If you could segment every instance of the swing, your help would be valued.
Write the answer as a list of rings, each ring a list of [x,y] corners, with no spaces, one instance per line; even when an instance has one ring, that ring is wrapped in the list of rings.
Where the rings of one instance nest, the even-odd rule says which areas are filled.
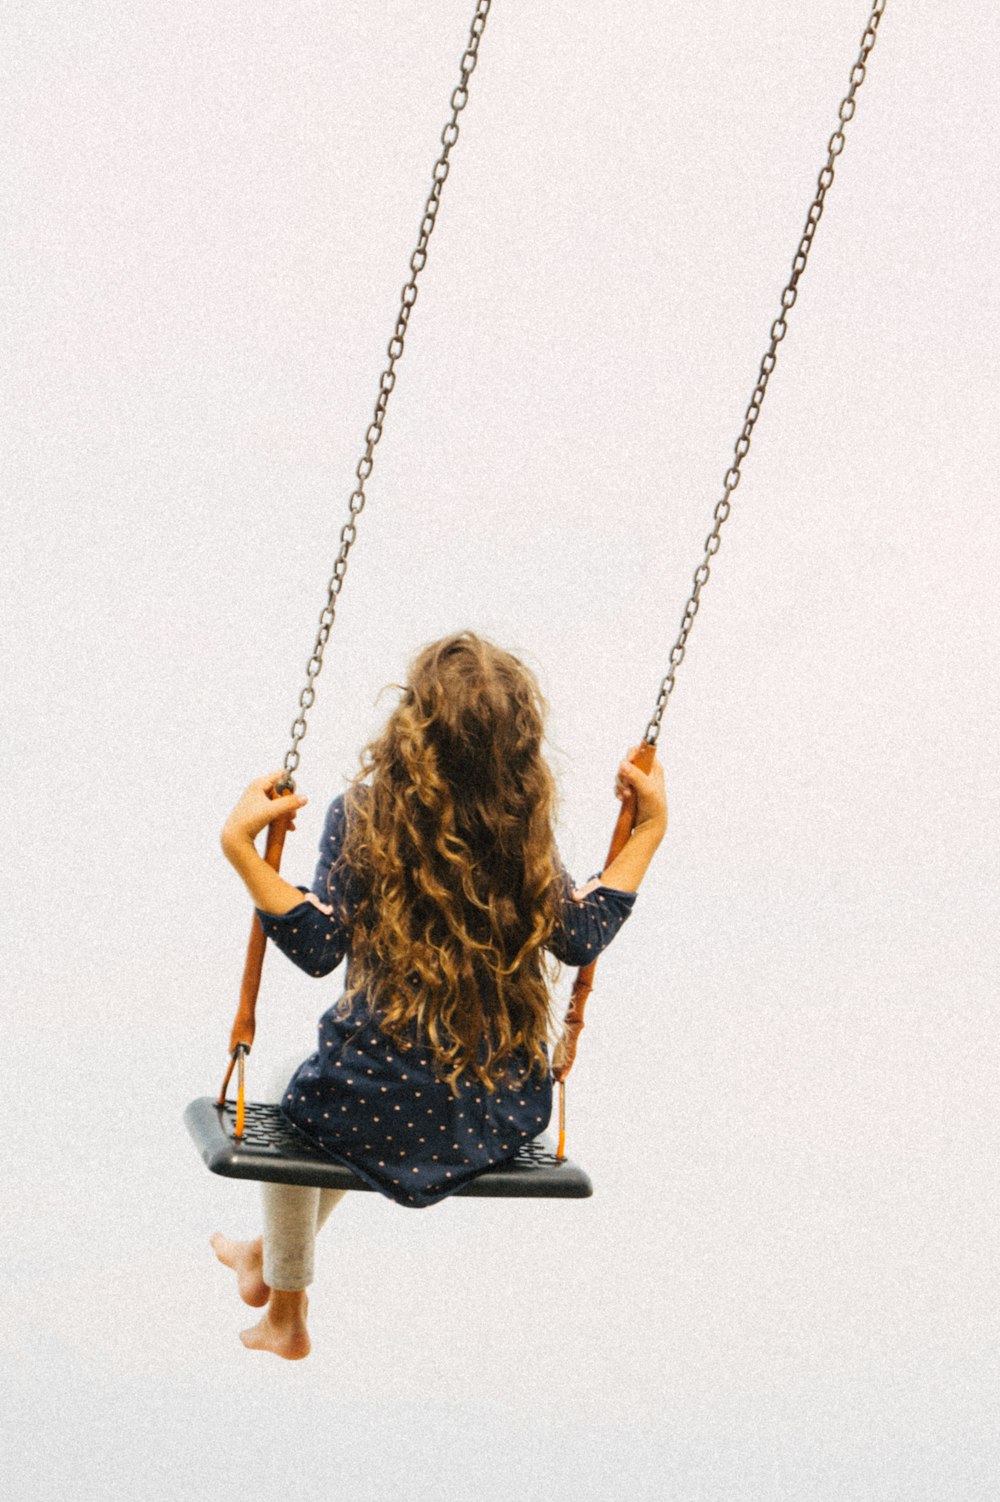
[[[202,1097],[189,1103],[183,1118],[208,1169],[227,1177],[376,1192],[345,1166],[333,1160],[281,1116],[280,1107],[245,1101],[244,1061],[253,1044],[256,1004],[266,939],[255,912],[244,971],[239,1007],[231,1034],[229,1064],[218,1098]],[[459,128],[458,117],[468,101],[468,87],[492,0],[477,0],[458,84],[451,95],[452,115],[440,134],[443,148],[437,160],[392,339],[388,345],[389,363],[381,375],[377,400],[344,526],[297,715],[291,727],[292,740],[274,796],[294,790],[299,751],[347,565],[367,497],[365,493],[412,310]],[[863,82],[886,0],[874,0],[828,149],[770,336],[718,504],[674,647],[640,746],[632,760],[643,772],[651,768],[664,714],[700,600],[741,473],[787,323],[834,174],[834,164],[845,143],[845,127],[855,113],[855,95]],[[574,1062],[596,964],[578,970],[551,1071],[559,1087],[559,1139],[555,1145],[543,1137],[527,1143],[514,1158],[476,1177],[455,1195],[582,1198],[593,1194],[589,1176],[565,1156],[565,1082]],[[627,842],[635,819],[635,798],[630,794],[622,801],[604,870]],[[277,872],[289,820],[281,817],[268,826],[265,859]],[[226,1098],[234,1067],[238,1075],[235,1105]]]

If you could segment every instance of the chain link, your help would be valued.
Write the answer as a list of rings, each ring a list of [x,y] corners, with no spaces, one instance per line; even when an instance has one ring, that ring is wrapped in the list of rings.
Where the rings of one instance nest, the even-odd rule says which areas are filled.
[[[335,619],[338,599],[346,573],[348,558],[357,536],[357,522],[366,504],[365,485],[373,469],[375,448],[381,438],[385,414],[396,379],[396,367],[402,355],[411,313],[417,298],[419,276],[426,262],[428,242],[434,229],[443,188],[450,169],[450,154],[459,137],[458,117],[468,102],[468,84],[477,62],[479,46],[493,0],[478,0],[461,64],[460,79],[451,96],[452,114],[441,132],[442,151],[433,168],[432,183],[422,215],[418,240],[409,262],[411,275],[403,287],[394,333],[387,347],[389,363],[381,375],[373,419],[366,432],[366,447],[356,469],[357,484],[349,498],[349,515],[340,532],[340,546],[328,585],[326,602],[320,615],[317,639],[307,666],[307,682],[299,697],[299,711],[291,727],[292,743],[284,758],[284,773],[277,785],[277,791],[295,790],[293,775],[300,762],[299,746],[307,731],[307,715],[315,699],[315,681],[321,671],[324,651]]]
[[[667,703],[674,686],[676,671],[684,657],[688,636],[699,607],[701,591],[710,574],[709,560],[719,550],[721,528],[731,512],[731,497],[741,478],[742,464],[750,448],[751,439],[777,359],[777,348],[787,332],[787,316],[796,301],[799,281],[805,269],[816,228],[822,215],[827,193],[834,179],[834,163],[846,144],[844,128],[854,115],[856,93],[865,79],[867,59],[873,47],[886,0],[874,0],[857,59],[851,71],[849,90],[839,105],[838,126],[829,139],[827,159],[819,174],[817,188],[793,262],[792,274],[781,295],[779,312],[771,327],[770,343],[761,361],[757,380],[734,451],[733,462],[724,476],[724,494],[715,507],[715,526],[706,541],[704,558],[693,575],[695,587],[685,607],[680,633],[670,653],[670,668],[660,686],[655,708],[644,735],[644,740],[651,745],[656,744]]]

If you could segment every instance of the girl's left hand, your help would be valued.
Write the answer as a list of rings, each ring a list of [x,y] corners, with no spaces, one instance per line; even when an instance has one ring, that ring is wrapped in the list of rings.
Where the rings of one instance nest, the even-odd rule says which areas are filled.
[[[668,812],[664,783],[664,773],[662,765],[655,756],[649,773],[645,774],[631,761],[640,749],[637,745],[629,750],[628,759],[620,762],[615,783],[615,797],[622,801],[631,792],[636,798],[635,826],[647,825],[659,829],[661,836],[667,832]]]
[[[290,815],[289,829],[294,829],[294,817],[298,810],[308,802],[307,798],[294,793],[287,793],[273,799],[269,793],[285,774],[284,768],[250,782],[226,821],[222,831],[222,845],[233,842],[252,841],[260,831],[277,818]]]

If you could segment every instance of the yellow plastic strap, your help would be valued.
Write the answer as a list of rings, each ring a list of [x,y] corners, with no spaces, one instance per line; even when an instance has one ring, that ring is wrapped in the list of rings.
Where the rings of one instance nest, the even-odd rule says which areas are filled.
[[[245,1052],[242,1046],[239,1050],[237,1103],[235,1127],[235,1139],[240,1140],[244,1134],[245,1114],[245,1095],[244,1062]]]

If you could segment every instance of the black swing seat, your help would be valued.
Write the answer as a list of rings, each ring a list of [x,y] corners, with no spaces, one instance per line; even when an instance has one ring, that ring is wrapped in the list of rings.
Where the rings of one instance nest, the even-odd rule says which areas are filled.
[[[312,1187],[377,1192],[346,1167],[326,1155],[282,1116],[277,1104],[246,1103],[243,1139],[235,1140],[235,1103],[228,1101],[222,1106],[209,1096],[193,1100],[186,1109],[183,1119],[206,1165],[214,1173],[233,1178],[297,1184]],[[540,1137],[524,1145],[514,1159],[478,1176],[454,1194],[458,1196],[586,1198],[594,1193],[590,1179],[580,1167],[568,1159],[557,1160],[552,1141]]]

